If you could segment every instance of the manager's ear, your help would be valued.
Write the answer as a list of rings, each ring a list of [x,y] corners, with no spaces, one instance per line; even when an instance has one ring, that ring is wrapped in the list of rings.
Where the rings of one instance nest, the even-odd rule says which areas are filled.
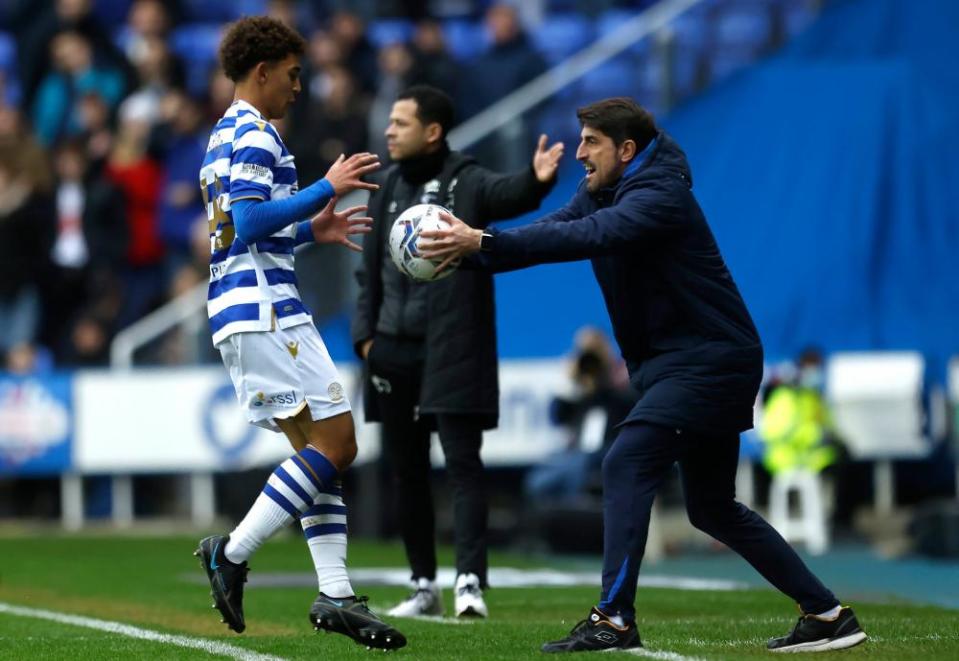
[[[437,122],[432,122],[425,127],[425,137],[428,143],[432,144],[442,142],[443,137],[442,133],[443,133],[441,125]]]
[[[637,155],[637,150],[635,141],[631,139],[626,139],[620,146],[620,160],[625,163],[630,161]]]

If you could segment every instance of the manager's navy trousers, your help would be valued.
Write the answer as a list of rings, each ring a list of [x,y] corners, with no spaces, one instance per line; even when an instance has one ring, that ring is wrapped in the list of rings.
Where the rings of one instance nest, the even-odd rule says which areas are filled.
[[[604,522],[604,541],[603,590],[599,608],[609,615],[620,615],[627,621],[635,618],[634,602],[639,571],[645,547],[654,495],[670,472],[672,465],[678,462],[689,520],[696,527],[728,546],[744,558],[772,585],[793,599],[805,613],[822,613],[839,605],[837,599],[811,572],[787,542],[759,515],[735,500],[735,477],[739,455],[739,435],[735,433],[708,435],[641,422],[625,424],[603,460]]]

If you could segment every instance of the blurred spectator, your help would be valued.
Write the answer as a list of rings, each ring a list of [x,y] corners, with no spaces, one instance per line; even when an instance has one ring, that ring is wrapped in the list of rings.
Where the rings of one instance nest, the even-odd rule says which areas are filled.
[[[833,425],[828,405],[824,396],[824,360],[821,351],[811,346],[800,353],[794,369],[780,372],[765,391],[763,413],[758,432],[764,444],[763,465],[772,476],[792,470],[806,470],[823,474],[826,493],[824,497],[835,525],[847,525],[851,523],[853,512],[858,500],[857,471]]]
[[[827,405],[823,395],[823,357],[817,349],[806,349],[799,355],[795,375],[771,386],[766,392],[762,420],[759,432],[765,444],[764,464],[772,475],[792,470],[803,469],[818,473],[837,461],[839,444],[833,429]]]
[[[297,2],[296,0],[269,0],[266,4],[266,15],[276,19],[288,26],[295,29],[302,34],[307,34],[311,32],[315,24],[314,9],[314,3]]]
[[[7,368],[19,372],[31,371],[35,354],[33,347],[37,337],[40,315],[40,298],[37,283],[47,264],[52,234],[52,203],[49,191],[43,188],[43,183],[30,175],[39,170],[37,164],[26,162],[40,153],[35,151],[21,152],[11,140],[0,148],[0,329],[0,353]]]
[[[55,233],[51,253],[51,271],[44,285],[43,339],[60,361],[71,353],[68,344],[69,329],[82,312],[102,299],[116,301],[119,287],[117,276],[124,263],[128,242],[128,234],[123,197],[119,190],[102,175],[103,162],[91,159],[80,139],[62,143],[54,152],[53,163],[56,177],[55,202]]]
[[[21,174],[40,191],[48,191],[52,189],[53,181],[46,153],[30,131],[22,113],[13,107],[0,104],[0,148],[8,148],[11,153],[17,155],[17,161]]]
[[[171,13],[173,3],[156,0],[136,0],[129,9],[125,34],[121,39],[126,57],[131,62],[135,64],[141,60],[147,47],[147,42],[156,39],[167,40],[173,24]]]
[[[385,137],[381,128],[389,124],[389,118],[393,104],[401,91],[408,87],[414,59],[407,47],[400,43],[385,46],[380,52],[378,57],[379,75],[376,94],[371,105],[368,117],[369,137],[369,151],[379,154],[385,160],[388,156]]]
[[[426,84],[442,90],[455,99],[459,98],[457,82],[461,73],[459,65],[450,55],[447,49],[441,26],[437,20],[425,19],[417,24],[412,43],[413,69],[410,75],[410,84]]]
[[[65,365],[73,367],[101,367],[109,364],[109,349],[113,323],[112,318],[112,309],[108,300],[102,299],[81,314],[71,328],[63,361]]]
[[[377,53],[366,36],[366,29],[363,20],[357,15],[349,11],[342,9],[335,12],[329,22],[329,33],[338,45],[343,65],[353,74],[357,81],[359,89],[365,92],[371,92],[375,90],[377,75]]]
[[[157,219],[159,203],[161,171],[159,163],[147,153],[150,124],[134,114],[128,117],[121,116],[115,143],[106,167],[106,175],[123,193],[130,239],[122,279],[124,287],[117,328],[121,329],[140,318],[159,302],[166,290],[163,265],[164,247],[160,239]]]
[[[161,99],[171,88],[184,86],[185,78],[182,64],[162,37],[152,35],[143,38],[134,63],[137,75],[137,88],[121,103],[121,113],[126,115],[135,114],[152,123],[159,120]]]
[[[55,66],[50,48],[51,43],[59,33],[66,31],[82,35],[91,50],[91,60],[95,60],[104,69],[119,71],[123,81],[130,75],[124,55],[115,45],[107,29],[93,13],[93,0],[55,0],[50,6],[37,8],[35,3],[29,3],[29,9],[23,13],[19,29],[15,31],[18,37],[18,56],[19,76],[23,89],[23,108],[33,107],[36,94],[43,80]]]
[[[87,93],[94,93],[101,97],[110,108],[115,108],[123,95],[124,81],[122,73],[116,68],[95,65],[91,44],[81,33],[69,30],[58,33],[49,45],[54,67],[43,79],[37,92],[32,114],[37,137],[43,145],[50,146],[63,137],[75,136],[83,131],[79,100]]]
[[[221,117],[228,107],[232,104],[234,95],[234,83],[226,77],[220,67],[216,67],[210,74],[209,97],[206,112],[205,122],[209,125],[213,125]]]
[[[297,154],[297,169],[301,180],[314,181],[322,178],[329,167],[340,155],[367,150],[367,104],[357,89],[355,81],[349,70],[342,66],[334,65],[326,68],[324,74],[325,83],[319,91],[319,96],[311,96],[301,109],[303,120],[294,126],[291,141],[295,146],[292,151]]]
[[[205,156],[209,133],[202,104],[182,90],[173,90],[166,93],[160,105],[160,122],[151,135],[151,150],[160,161],[163,172],[158,216],[159,232],[165,245],[168,277],[175,279],[185,266],[192,274],[194,226],[198,223],[205,229],[207,225],[206,214],[197,180],[198,173]]]
[[[78,111],[78,118],[81,130],[79,135],[76,139],[86,144],[87,157],[101,169],[113,147],[114,134],[112,122],[113,114],[106,101],[96,92],[90,92],[83,94],[79,100]]]
[[[526,497],[535,504],[575,501],[589,495],[593,486],[597,490],[601,488],[600,469],[607,447],[616,437],[616,427],[626,416],[636,401],[638,394],[629,389],[623,365],[614,358],[613,351],[605,334],[598,329],[587,327],[577,332],[570,374],[574,390],[570,397],[557,397],[551,402],[550,413],[553,422],[565,426],[569,431],[567,448],[528,472],[525,482]]]
[[[470,79],[470,95],[464,95],[463,100],[472,115],[514,91],[546,70],[546,63],[532,46],[520,23],[515,9],[511,6],[497,3],[488,9],[485,20],[492,44],[489,50],[476,60]],[[532,143],[531,133],[528,127],[532,110],[524,115],[513,118],[480,144],[476,149],[481,161],[489,167],[500,170],[514,170],[524,166]]]

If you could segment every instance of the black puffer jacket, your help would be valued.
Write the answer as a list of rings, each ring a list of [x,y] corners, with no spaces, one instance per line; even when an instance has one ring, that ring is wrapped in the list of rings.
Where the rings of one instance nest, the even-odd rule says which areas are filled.
[[[464,269],[428,285],[427,322],[423,382],[420,400],[420,412],[426,414],[447,413],[480,415],[485,429],[495,428],[498,418],[498,374],[493,277],[487,272]],[[441,174],[417,190],[416,202],[434,202],[450,208],[456,216],[469,219],[474,227],[484,227],[491,221],[510,218],[537,208],[554,183],[539,183],[531,167],[514,174],[501,175],[485,169],[463,154],[451,151],[444,161]],[[352,324],[352,339],[357,352],[364,341],[374,336],[383,293],[380,264],[382,259],[390,259],[385,241],[393,222],[404,209],[391,207],[392,181],[401,174],[395,164],[386,174],[381,187],[370,199],[369,212],[374,221],[372,233],[365,239],[362,265],[357,274],[360,287],[358,309]],[[367,421],[379,421],[370,380],[366,376],[364,397]],[[435,180],[449,183],[438,197],[429,195]]]

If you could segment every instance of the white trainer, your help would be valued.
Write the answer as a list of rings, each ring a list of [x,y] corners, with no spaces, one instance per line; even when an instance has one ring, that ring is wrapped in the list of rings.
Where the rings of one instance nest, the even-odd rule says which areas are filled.
[[[409,597],[388,611],[388,615],[396,617],[437,616],[443,615],[444,609],[440,590],[436,582],[422,577],[412,582],[412,591]]]
[[[455,612],[457,617],[473,617],[484,618],[488,616],[488,610],[484,600],[478,576],[472,573],[458,575],[455,585]]]

